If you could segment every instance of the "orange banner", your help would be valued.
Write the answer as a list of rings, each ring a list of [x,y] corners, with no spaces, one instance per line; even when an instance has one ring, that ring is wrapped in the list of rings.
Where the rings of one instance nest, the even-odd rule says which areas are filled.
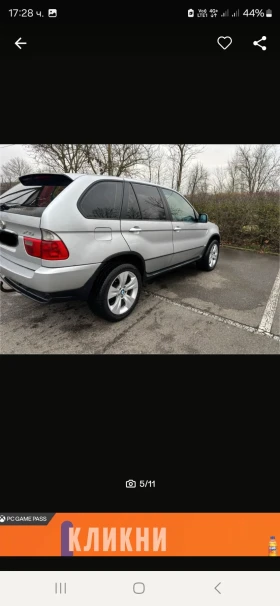
[[[50,522],[43,526],[23,525],[15,525],[11,518],[5,518],[5,523],[0,524],[0,556],[56,556],[60,555],[71,556],[172,556],[268,556],[270,537],[275,537],[275,554],[277,554],[277,536],[280,542],[280,514],[276,513],[176,513],[93,513],[89,514],[73,513],[60,513],[54,515]]]

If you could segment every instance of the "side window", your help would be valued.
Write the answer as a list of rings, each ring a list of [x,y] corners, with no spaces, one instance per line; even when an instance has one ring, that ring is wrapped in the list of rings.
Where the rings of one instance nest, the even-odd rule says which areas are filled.
[[[152,221],[166,220],[166,216],[164,206],[158,190],[155,186],[151,186],[137,183],[133,183],[133,188],[136,194],[139,204],[143,220],[154,220]]]
[[[122,182],[112,181],[103,181],[95,184],[87,191],[80,202],[79,209],[83,216],[90,219],[119,219],[122,200],[123,184]]]
[[[172,221],[181,221],[192,222],[196,221],[195,213],[193,209],[186,199],[174,191],[162,188],[164,194],[170,209],[172,216]]]
[[[141,215],[139,207],[136,196],[130,183],[127,184],[128,191],[126,208],[124,212],[122,214],[122,219],[127,220],[141,220]]]

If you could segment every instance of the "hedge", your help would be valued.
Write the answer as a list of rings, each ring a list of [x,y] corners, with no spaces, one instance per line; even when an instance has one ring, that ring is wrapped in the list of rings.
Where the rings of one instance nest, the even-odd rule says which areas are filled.
[[[199,213],[207,213],[210,221],[218,224],[220,231],[222,244],[255,249],[255,250],[279,253],[280,231],[280,192],[266,192],[268,193],[246,194],[238,193],[216,194],[196,194],[189,199]]]

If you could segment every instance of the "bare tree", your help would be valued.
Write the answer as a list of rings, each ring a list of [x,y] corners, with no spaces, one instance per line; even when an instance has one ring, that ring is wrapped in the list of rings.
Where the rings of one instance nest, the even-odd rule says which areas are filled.
[[[176,154],[175,154],[171,152],[170,155],[169,160],[171,171],[171,187],[173,190],[176,186],[177,176],[177,161]]]
[[[139,144],[85,144],[83,147],[88,168],[95,174],[106,174],[116,176],[137,176],[148,162],[151,152],[150,146]]]
[[[176,144],[172,145],[138,144],[103,144],[38,144],[28,146],[29,152],[44,169],[56,172],[82,172],[95,174],[144,178],[157,183],[163,183],[179,190],[186,179],[189,164],[203,148],[196,144]]]
[[[161,151],[160,153],[161,145],[148,144],[143,146],[146,152],[146,161],[142,165],[137,167],[137,172],[143,179],[151,182],[155,182],[156,178],[156,167],[159,161]]]
[[[227,190],[232,193],[237,192],[240,188],[240,176],[237,164],[233,158],[232,160],[228,161],[227,170]]]
[[[166,186],[169,182],[169,168],[167,159],[166,154],[163,148],[161,146],[160,148],[160,152],[155,162],[154,171],[155,176],[154,181],[158,184],[166,184]]]
[[[176,181],[175,186],[178,191],[180,191],[183,181],[186,175],[186,169],[191,160],[193,160],[197,155],[197,154],[202,152],[204,148],[196,144],[170,144],[169,146],[171,161],[174,167],[176,176]]]
[[[218,167],[214,170],[213,175],[212,184],[214,193],[219,193],[227,191],[228,185],[228,171],[226,167]]]
[[[143,166],[143,178],[151,182],[159,184],[164,184],[169,185],[170,177],[170,169],[169,158],[167,154],[166,148],[162,145],[158,145],[153,144],[144,147],[146,147],[148,159],[147,160],[146,166]]]
[[[1,166],[1,171],[3,180],[7,182],[17,182],[20,176],[25,174],[32,173],[34,170],[31,164],[27,162],[27,161],[20,157],[15,157],[10,160]]]
[[[276,145],[268,144],[254,145],[241,145],[239,146],[233,159],[231,165],[235,170],[240,183],[240,189],[251,193],[279,188],[280,174],[280,155]]]
[[[197,162],[189,169],[188,180],[187,193],[190,198],[194,196],[198,192],[207,192],[208,186],[209,173],[206,169],[201,163]]]
[[[34,144],[27,147],[33,157],[48,170],[56,172],[83,172],[83,169],[86,162],[86,157],[85,146],[82,144]]]
[[[176,175],[176,165],[175,154],[172,160],[165,146],[153,144],[37,144],[26,146],[29,152],[40,164],[44,171],[63,172],[81,172],[105,175],[137,177],[156,182],[164,182],[167,186],[171,179],[171,174]],[[174,188],[177,182],[173,182]]]
[[[240,191],[241,183],[240,175],[238,169],[234,160],[230,160],[226,167],[218,167],[214,170],[212,180],[212,185],[213,193],[219,193],[232,192]]]

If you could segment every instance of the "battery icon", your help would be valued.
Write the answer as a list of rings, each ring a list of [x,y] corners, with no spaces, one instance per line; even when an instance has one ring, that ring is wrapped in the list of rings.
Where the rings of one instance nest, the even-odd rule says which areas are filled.
[[[272,17],[272,10],[270,9],[269,8],[266,12],[266,17]]]

